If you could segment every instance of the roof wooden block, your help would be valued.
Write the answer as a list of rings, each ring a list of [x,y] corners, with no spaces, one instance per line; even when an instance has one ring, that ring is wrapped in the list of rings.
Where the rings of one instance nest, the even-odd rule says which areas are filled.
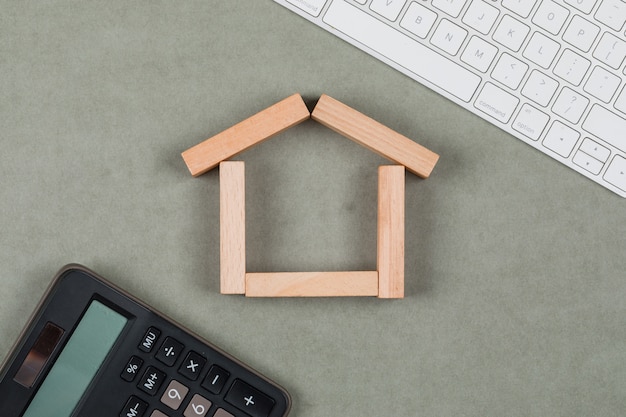
[[[220,293],[225,294],[244,294],[246,290],[245,285],[246,263],[245,226],[245,166],[243,161],[226,161],[219,164],[220,188]]]
[[[378,233],[377,268],[379,275],[379,298],[404,298],[404,249],[405,229],[404,225],[405,215],[405,168],[401,166],[380,166],[379,171],[378,212]]]
[[[403,165],[411,172],[423,178],[428,178],[439,158],[437,154],[420,145],[408,138],[398,133],[365,115],[338,101],[326,95],[322,95],[312,113],[312,118],[322,124],[397,164]]]
[[[182,156],[189,170],[193,176],[198,176],[216,167],[219,163],[232,157],[239,153],[280,133],[310,118],[310,113],[299,93],[295,94],[279,102],[183,152]]]
[[[246,297],[334,297],[357,296],[378,296],[378,271],[341,271],[339,272],[286,272],[246,273]]]

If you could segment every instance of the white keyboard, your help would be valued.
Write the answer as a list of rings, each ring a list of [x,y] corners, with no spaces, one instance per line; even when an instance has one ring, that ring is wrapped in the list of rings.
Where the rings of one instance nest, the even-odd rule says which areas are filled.
[[[610,190],[626,198],[626,34],[626,2],[622,0],[419,0],[273,0],[384,62]]]

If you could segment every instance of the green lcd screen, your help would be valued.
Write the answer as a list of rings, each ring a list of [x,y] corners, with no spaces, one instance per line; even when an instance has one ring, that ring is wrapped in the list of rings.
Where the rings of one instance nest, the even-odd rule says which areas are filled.
[[[122,331],[128,320],[123,316],[98,301],[92,301],[81,320],[24,414],[23,417],[69,417],[82,397]]]

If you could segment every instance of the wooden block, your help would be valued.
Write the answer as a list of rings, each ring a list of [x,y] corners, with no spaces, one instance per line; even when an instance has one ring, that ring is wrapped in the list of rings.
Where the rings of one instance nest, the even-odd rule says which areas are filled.
[[[183,152],[182,156],[189,170],[194,177],[202,174],[217,166],[220,162],[224,161],[245,150],[272,137],[309,118],[310,114],[300,94],[294,94],[237,124]]]
[[[246,255],[245,242],[245,167],[243,161],[226,161],[219,164],[220,186],[220,293],[225,294],[245,294]]]
[[[298,272],[246,273],[246,297],[332,297],[355,296],[378,296],[378,273],[374,271],[356,271],[352,272]]]
[[[405,168],[401,166],[380,166],[379,171],[378,212],[378,234],[377,267],[379,275],[379,298],[404,298],[404,237],[405,231],[404,227],[405,217]]]
[[[311,117],[322,124],[369,149],[389,159],[395,163],[403,165],[411,172],[423,178],[428,178],[439,158],[437,154],[420,145],[365,115],[326,95],[322,95],[315,108]]]

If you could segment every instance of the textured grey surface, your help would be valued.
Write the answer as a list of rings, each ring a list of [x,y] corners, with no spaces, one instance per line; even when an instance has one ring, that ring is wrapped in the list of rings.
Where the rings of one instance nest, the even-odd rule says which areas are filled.
[[[294,397],[294,417],[386,415],[410,416],[619,416],[626,410],[626,210],[621,199],[268,0],[250,1],[121,2],[0,1],[0,357],[4,357],[56,270],[67,262],[82,262],[284,385]],[[312,105],[322,92],[329,94],[441,154],[441,159],[429,180],[406,176],[406,299],[394,301],[370,299],[253,299],[219,295],[218,176],[216,170],[194,180],[179,155],[183,150],[297,91]],[[246,161],[248,264],[249,271],[375,269],[376,169],[384,160],[314,122],[307,122],[239,156]]]

